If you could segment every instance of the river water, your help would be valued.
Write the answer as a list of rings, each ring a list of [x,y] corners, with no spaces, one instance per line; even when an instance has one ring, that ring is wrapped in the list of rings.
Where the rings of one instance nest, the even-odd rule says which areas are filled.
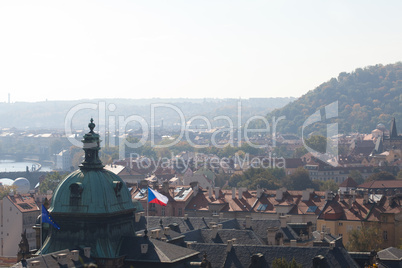
[[[22,172],[26,171],[27,167],[30,172],[37,171],[40,167],[40,171],[50,171],[53,169],[50,167],[46,166],[42,166],[38,163],[32,162],[16,162],[12,160],[0,160],[0,172]]]

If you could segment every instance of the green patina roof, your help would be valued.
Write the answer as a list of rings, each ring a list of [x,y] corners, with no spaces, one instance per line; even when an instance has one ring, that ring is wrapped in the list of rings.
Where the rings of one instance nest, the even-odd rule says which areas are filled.
[[[127,188],[121,178],[113,173],[104,169],[99,169],[95,170],[78,170],[68,175],[64,181],[60,183],[55,192],[52,199],[52,203],[49,211],[53,213],[72,213],[77,214],[81,213],[90,214],[95,214],[114,213],[134,209],[130,194]],[[73,184],[78,185],[81,189],[77,204],[71,204],[72,186]],[[120,182],[121,187],[117,186]]]

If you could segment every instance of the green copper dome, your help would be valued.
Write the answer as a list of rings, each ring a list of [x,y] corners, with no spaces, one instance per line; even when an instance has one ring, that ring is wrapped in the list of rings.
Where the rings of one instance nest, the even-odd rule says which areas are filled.
[[[89,215],[94,214],[104,214],[117,213],[129,210],[134,210],[134,206],[131,199],[131,196],[125,184],[120,177],[111,172],[104,169],[98,155],[100,148],[100,142],[99,135],[93,132],[95,125],[92,118],[89,124],[90,132],[85,135],[83,141],[83,148],[85,152],[85,161],[80,165],[80,169],[68,175],[59,185],[55,191],[49,211],[53,213],[63,213],[85,214]]]
[[[92,120],[88,126],[90,130],[82,140],[85,153],[85,159],[78,170],[68,175],[59,185],[54,193],[49,211],[54,220],[59,225],[60,229],[51,228],[43,245],[38,254],[57,252],[64,249],[79,249],[85,247],[91,248],[91,258],[110,259],[113,263],[119,261],[122,241],[128,237],[135,237],[134,218],[135,207],[127,187],[120,177],[109,171],[105,170],[99,158],[100,142],[99,135],[94,132],[95,125]]]
[[[53,213],[69,213],[100,214],[119,213],[117,212],[128,210],[133,210],[134,208],[129,191],[120,177],[109,171],[103,169],[101,170],[78,170],[68,175],[64,181],[59,185],[54,194],[51,207],[49,210]]]

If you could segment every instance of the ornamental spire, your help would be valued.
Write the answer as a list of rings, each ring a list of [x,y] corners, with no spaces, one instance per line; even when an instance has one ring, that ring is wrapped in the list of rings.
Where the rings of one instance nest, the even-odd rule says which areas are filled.
[[[390,138],[396,138],[398,137],[397,130],[396,126],[395,117],[394,117],[391,124],[390,134]]]
[[[90,170],[103,169],[104,166],[99,158],[100,142],[99,134],[96,133],[92,130],[97,126],[93,123],[93,119],[92,117],[88,126],[90,130],[87,134],[85,134],[82,141],[83,143],[83,149],[85,152],[85,159],[80,166],[81,171],[82,170]]]

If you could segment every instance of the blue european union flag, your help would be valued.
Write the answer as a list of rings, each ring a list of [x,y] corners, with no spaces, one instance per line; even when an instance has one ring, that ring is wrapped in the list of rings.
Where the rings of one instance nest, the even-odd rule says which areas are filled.
[[[42,223],[48,223],[55,227],[55,228],[60,229],[59,225],[55,222],[54,221],[53,219],[47,210],[44,206],[43,204],[42,207]]]

